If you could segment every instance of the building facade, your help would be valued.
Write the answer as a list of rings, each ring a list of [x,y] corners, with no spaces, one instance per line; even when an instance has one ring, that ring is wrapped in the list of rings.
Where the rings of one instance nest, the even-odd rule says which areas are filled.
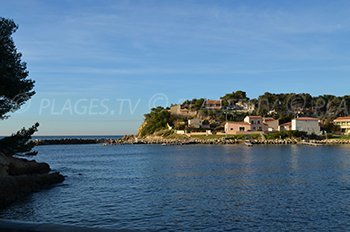
[[[313,134],[320,135],[321,133],[320,124],[320,120],[317,118],[305,117],[301,117],[299,118],[293,119],[291,123],[291,129],[297,131],[301,131],[306,132],[309,134]]]
[[[280,125],[279,124],[278,131],[291,131],[292,129],[292,123],[290,122],[285,123]]]
[[[220,100],[209,100],[209,99],[205,101],[204,104],[204,108],[208,110],[221,110],[222,108],[222,101]]]
[[[267,131],[267,126],[268,125],[264,124],[263,118],[260,116],[246,116],[244,120],[244,122],[249,123],[251,126],[251,131]]]
[[[273,118],[263,118],[263,121],[266,126],[267,126],[267,130],[270,132],[278,131],[279,129],[279,120],[277,120]]]
[[[226,122],[225,127],[225,133],[228,134],[240,134],[245,133],[251,131],[251,124],[250,124],[246,122]]]
[[[334,124],[340,127],[342,133],[346,135],[349,135],[350,133],[350,116],[346,116],[348,117],[340,117],[334,120]]]

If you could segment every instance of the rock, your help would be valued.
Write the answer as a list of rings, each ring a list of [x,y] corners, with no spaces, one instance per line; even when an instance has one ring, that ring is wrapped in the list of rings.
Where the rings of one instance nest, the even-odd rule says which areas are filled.
[[[1,154],[0,155],[0,208],[4,207],[26,194],[40,190],[42,188],[55,184],[60,183],[64,181],[64,176],[57,172],[53,173],[50,173],[51,170],[49,165],[45,163],[38,163],[34,161],[29,161],[25,159],[11,157]]]
[[[49,165],[45,163],[38,163],[34,161],[29,161],[24,159],[20,159],[12,158],[14,160],[9,164],[8,169],[8,174],[13,176],[20,175],[31,174],[29,175],[36,174],[41,174],[50,172],[51,170]]]

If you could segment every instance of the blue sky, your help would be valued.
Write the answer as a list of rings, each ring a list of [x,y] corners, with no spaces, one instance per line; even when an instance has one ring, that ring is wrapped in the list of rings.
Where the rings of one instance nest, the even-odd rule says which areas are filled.
[[[145,114],[153,104],[167,105],[178,102],[185,98],[205,97],[214,99],[234,90],[245,90],[251,98],[266,92],[308,92],[314,95],[325,93],[339,95],[349,94],[350,52],[350,1],[267,1],[262,0],[222,1],[173,1],[167,0],[121,1],[71,1],[1,0],[0,16],[13,19],[19,24],[19,29],[14,38],[19,51],[23,53],[23,60],[27,62],[31,78],[35,80],[37,94],[19,111],[11,115],[10,119],[0,122],[0,135],[7,135],[24,126],[29,126],[37,121],[41,123],[39,135],[121,134],[135,133]]]

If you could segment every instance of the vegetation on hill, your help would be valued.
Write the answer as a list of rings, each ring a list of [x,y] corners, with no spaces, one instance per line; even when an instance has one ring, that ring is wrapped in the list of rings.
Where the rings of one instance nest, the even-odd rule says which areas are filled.
[[[236,104],[241,101],[246,102],[250,101],[249,100],[249,98],[247,96],[246,92],[242,91],[238,91],[226,94],[225,96],[221,97],[223,107],[227,107],[227,106]]]
[[[300,116],[304,116],[317,117],[321,119],[325,124],[329,123],[337,117],[342,116],[349,115],[348,107],[350,104],[350,96],[345,96],[339,97],[331,95],[326,95],[318,96],[314,97],[307,93],[295,94],[297,93],[275,94],[267,92],[259,97],[257,103],[256,114],[263,116],[272,116],[278,119],[283,123],[289,121],[293,118]]]
[[[320,119],[322,123],[322,129],[330,133],[335,132],[339,129],[332,123],[334,119],[340,116],[345,116],[349,114],[348,106],[350,105],[350,96],[343,96],[341,97],[332,95],[312,96],[307,93],[284,93],[276,94],[267,92],[257,98],[251,99],[248,98],[246,92],[238,90],[227,94],[220,98],[222,101],[222,110],[213,110],[205,108],[205,98],[194,99],[184,101],[180,107],[196,113],[197,116],[171,115],[168,109],[160,107],[152,109],[151,113],[145,115],[145,122],[141,135],[145,136],[167,128],[167,123],[177,130],[194,130],[187,126],[187,120],[196,117],[202,119],[206,126],[205,128],[209,128],[214,132],[223,131],[223,126],[226,121],[242,121],[246,115],[259,115],[265,117],[272,117],[279,120],[280,124],[290,122],[292,118],[305,116],[310,117],[316,117]],[[281,137],[290,136],[290,135],[281,134],[276,136]]]
[[[168,124],[172,121],[171,119],[171,115],[168,109],[162,107],[159,107],[151,109],[151,112],[145,115],[145,120],[143,126],[140,128],[139,135],[143,137],[147,135],[153,134],[158,131],[166,129]]]

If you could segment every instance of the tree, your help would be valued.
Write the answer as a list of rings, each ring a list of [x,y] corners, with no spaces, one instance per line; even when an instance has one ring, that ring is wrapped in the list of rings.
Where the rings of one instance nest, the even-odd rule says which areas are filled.
[[[5,119],[9,117],[7,114],[19,109],[21,106],[35,94],[34,87],[34,81],[28,78],[29,73],[27,70],[26,63],[21,61],[22,55],[19,51],[18,53],[11,34],[15,33],[18,27],[13,20],[2,18],[0,16],[0,119]],[[30,150],[34,147],[34,144],[30,142],[32,134],[36,132],[39,124],[37,123],[28,130],[24,128],[11,136],[0,140],[0,153],[10,156],[21,154],[30,155],[34,155],[37,153]]]
[[[222,102],[223,106],[233,105],[240,101],[249,101],[249,99],[244,91],[238,90],[238,91],[227,94],[225,96],[221,97]]]
[[[32,135],[36,132],[39,125],[37,122],[35,125],[28,129],[23,128],[21,130],[9,137],[6,137],[0,140],[0,154],[4,154],[8,156],[19,155],[32,156],[37,154],[37,152],[32,150],[35,145],[31,140],[32,139]]]
[[[26,63],[21,61],[22,54],[17,51],[15,44],[12,37],[12,34],[15,33],[18,27],[13,20],[6,19],[4,18],[0,18],[0,88],[0,120],[8,117],[7,113],[15,111],[35,94],[34,87],[34,81],[27,78],[29,74],[26,67]]]
[[[141,129],[140,134],[143,137],[149,135],[150,135],[156,132],[167,128],[167,124],[171,123],[172,124],[173,120],[171,116],[170,112],[162,107],[156,107],[151,110],[151,112],[145,115],[145,123],[143,128]]]

